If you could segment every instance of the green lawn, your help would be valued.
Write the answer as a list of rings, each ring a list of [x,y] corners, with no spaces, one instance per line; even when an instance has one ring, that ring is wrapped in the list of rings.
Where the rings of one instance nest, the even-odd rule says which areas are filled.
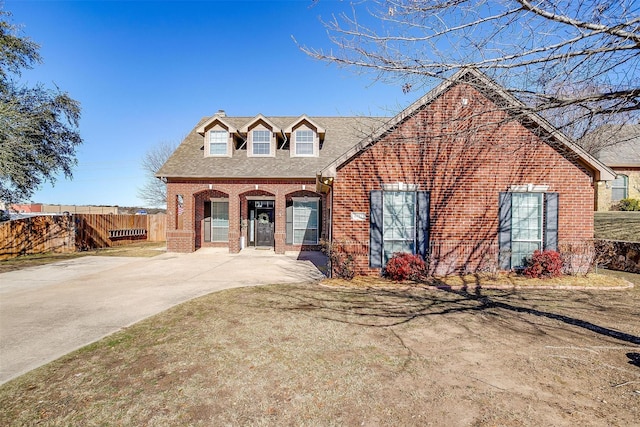
[[[640,242],[640,212],[595,212],[594,217],[594,230],[595,238],[636,242]]]

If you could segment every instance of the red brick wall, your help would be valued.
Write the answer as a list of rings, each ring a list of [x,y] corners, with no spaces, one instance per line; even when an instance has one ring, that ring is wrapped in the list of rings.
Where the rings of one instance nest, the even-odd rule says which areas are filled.
[[[287,250],[299,250],[301,246],[286,245],[286,199],[294,195],[322,197],[322,229],[324,234],[328,229],[328,218],[326,196],[315,193],[315,179],[281,180],[248,179],[244,180],[182,180],[170,179],[167,184],[167,250],[173,252],[194,252],[198,247],[209,246],[228,247],[230,252],[235,253],[240,251],[240,237],[244,236],[247,242],[247,229],[241,227],[241,219],[247,219],[247,196],[273,196],[275,200],[275,249],[277,253],[283,253]],[[205,242],[203,238],[204,202],[212,197],[229,197],[229,244]],[[183,195],[184,204],[182,214],[178,216],[177,195]]]
[[[356,270],[362,274],[379,274],[379,269],[368,268],[369,220],[369,191],[382,189],[382,185],[400,182],[419,185],[420,191],[430,191],[430,241],[440,258],[431,262],[440,273],[488,268],[497,254],[498,206],[499,192],[506,191],[514,184],[544,184],[549,186],[549,192],[559,192],[559,242],[582,242],[593,238],[593,211],[594,195],[590,173],[569,156],[546,143],[518,122],[510,119],[491,102],[470,86],[458,84],[339,170],[333,186],[333,241],[344,245],[347,250],[355,254]],[[366,212],[367,221],[351,221],[350,212]],[[461,98],[468,99],[467,105],[462,105]]]

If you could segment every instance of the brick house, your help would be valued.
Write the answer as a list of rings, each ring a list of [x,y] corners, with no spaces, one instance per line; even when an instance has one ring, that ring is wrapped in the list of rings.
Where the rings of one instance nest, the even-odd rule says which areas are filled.
[[[615,143],[598,151],[595,156],[615,172],[616,176],[612,182],[600,182],[596,189],[597,195],[596,210],[605,212],[624,198],[640,199],[640,124],[619,126],[613,125],[604,126],[596,131],[592,138],[602,139],[606,142],[613,142]]]
[[[394,251],[416,252],[429,259],[432,272],[442,274],[457,271],[516,267],[537,248],[563,248],[589,245],[593,236],[594,187],[599,180],[613,180],[613,172],[575,144],[477,70],[466,69],[447,80],[393,118],[351,117],[228,117],[222,112],[200,121],[156,175],[167,181],[167,250],[189,252],[205,246],[223,246],[236,253],[244,246],[270,247],[278,254],[291,250],[317,249],[321,239],[328,239],[338,249],[353,256],[358,274],[378,274]]]

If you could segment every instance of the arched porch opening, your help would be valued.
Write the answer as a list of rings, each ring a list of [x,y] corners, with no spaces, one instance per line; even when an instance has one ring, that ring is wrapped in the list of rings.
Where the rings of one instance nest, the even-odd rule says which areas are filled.
[[[326,195],[307,190],[299,190],[285,194],[286,220],[286,236],[285,238],[286,250],[317,250],[320,248],[321,240],[326,237],[324,233],[326,229],[328,216],[327,210]]]
[[[229,243],[229,194],[216,190],[206,190],[194,194],[195,220],[194,224],[195,230],[195,245],[196,249],[203,247],[228,247]]]
[[[252,247],[275,248],[275,234],[277,218],[276,209],[276,195],[270,192],[263,190],[251,190],[239,195],[240,207],[241,229],[241,249],[245,247]]]

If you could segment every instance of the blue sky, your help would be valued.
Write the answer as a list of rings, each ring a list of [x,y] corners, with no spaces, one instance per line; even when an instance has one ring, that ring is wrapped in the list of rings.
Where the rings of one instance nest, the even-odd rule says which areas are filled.
[[[202,118],[223,109],[230,115],[254,116],[260,113],[267,115],[390,115],[412,102],[419,94],[404,95],[400,87],[375,83],[372,77],[313,60],[300,51],[291,38],[311,47],[331,47],[319,17],[328,19],[348,6],[348,2],[324,0],[315,3],[310,0],[285,1],[18,1],[4,0],[4,9],[12,13],[12,23],[22,26],[23,34],[39,44],[44,63],[24,73],[22,80],[31,85],[41,83],[49,87],[56,85],[82,104],[80,131],[85,143],[78,149],[73,181],[60,177],[53,186],[47,183],[32,198],[33,202],[47,203],[145,206],[136,194],[146,179],[139,163],[148,150],[161,142],[179,142]]]

